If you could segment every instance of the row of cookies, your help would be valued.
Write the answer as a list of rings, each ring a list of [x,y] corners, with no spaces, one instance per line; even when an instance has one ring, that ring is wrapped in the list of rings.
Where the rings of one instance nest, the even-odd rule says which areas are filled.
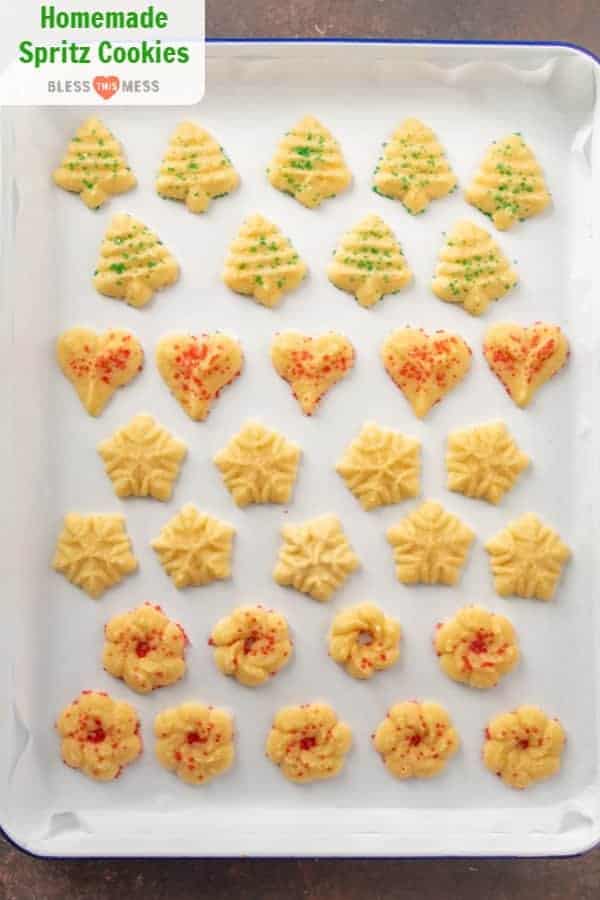
[[[491,218],[498,229],[504,230],[543,211],[551,203],[541,166],[521,135],[514,132],[491,145],[465,194],[466,200]],[[375,168],[372,185],[375,193],[401,202],[411,215],[424,212],[432,200],[444,197],[456,189],[457,180],[433,131],[417,119],[409,118],[400,124],[383,147],[383,152]],[[282,137],[267,172],[270,183],[309,209],[349,188],[352,178],[338,142],[328,129],[313,116],[306,116]],[[196,213],[206,212],[213,199],[227,195],[238,187],[240,178],[223,148],[207,130],[191,122],[182,122],[172,135],[156,181],[156,189],[159,196],[184,202],[189,210]],[[137,181],[126,161],[120,144],[106,126],[95,117],[83,123],[69,144],[61,164],[53,173],[55,184],[78,195],[89,208],[97,209],[112,195],[123,193],[135,187]]]
[[[392,550],[397,580],[405,585],[428,584],[454,585],[458,583],[475,535],[471,528],[436,502],[429,499],[388,529],[386,535]],[[558,533],[532,513],[525,513],[485,543],[496,590],[499,595],[550,600],[554,595],[564,565],[572,554]],[[328,601],[361,564],[336,515],[325,514],[299,524],[287,524],[281,530],[283,539],[273,574],[275,582],[303,593],[320,602]],[[127,533],[123,516],[106,514],[84,515],[72,512],[65,516],[53,559],[52,567],[95,599],[137,569],[138,564]],[[191,504],[187,504],[166,523],[151,544],[161,564],[177,589],[208,584],[231,577],[234,527],[228,523],[199,511]]]
[[[385,371],[407,399],[417,417],[422,418],[450,391],[460,383],[470,369],[472,350],[460,335],[441,330],[430,335],[421,329],[406,327],[392,332],[382,343],[380,355]],[[195,421],[204,421],[221,390],[241,374],[243,364],[243,351],[238,339],[216,332],[202,335],[171,334],[161,338],[156,347],[156,363],[163,380],[186,413]],[[115,329],[101,335],[88,328],[74,327],[60,334],[56,346],[57,359],[62,372],[73,385],[85,409],[93,416],[99,415],[117,389],[126,385],[143,369],[144,351],[132,332]],[[538,322],[528,328],[507,322],[493,325],[485,332],[483,347],[485,358],[513,401],[520,407],[527,406],[541,386],[561,370],[569,357],[569,343],[559,326]],[[271,345],[271,361],[277,373],[288,383],[303,412],[311,415],[326,392],[346,376],[355,365],[355,348],[345,335],[333,332],[314,337],[297,331],[275,333]]]
[[[117,779],[125,766],[135,761],[142,752],[141,724],[136,710],[127,702],[116,700],[104,692],[85,690],[61,712],[56,724],[61,743],[61,757],[67,765],[100,782]],[[266,754],[288,780],[301,784],[332,778],[341,772],[352,743],[352,730],[327,703],[316,702],[282,708],[276,713],[265,745]],[[230,769],[235,759],[233,718],[228,711],[197,702],[188,702],[159,713],[154,720],[155,754],[159,763],[189,785],[203,785]],[[398,779],[427,778],[440,774],[460,747],[460,738],[446,710],[436,702],[411,700],[392,705],[372,736],[373,745],[390,773]],[[558,773],[566,737],[561,723],[534,706],[523,706],[492,718],[485,730],[483,756],[484,766],[510,786],[522,789]]]

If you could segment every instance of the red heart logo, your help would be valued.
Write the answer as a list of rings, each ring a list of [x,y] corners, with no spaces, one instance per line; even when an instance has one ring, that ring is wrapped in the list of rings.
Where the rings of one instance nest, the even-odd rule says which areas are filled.
[[[120,84],[120,79],[116,76],[96,76],[93,80],[93,86],[96,92],[105,100],[109,99],[119,90]]]

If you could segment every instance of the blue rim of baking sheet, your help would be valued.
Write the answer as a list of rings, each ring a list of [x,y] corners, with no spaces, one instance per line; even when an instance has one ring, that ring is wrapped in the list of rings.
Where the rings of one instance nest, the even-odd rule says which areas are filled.
[[[506,41],[467,39],[463,40],[441,39],[419,39],[366,37],[362,38],[338,36],[328,37],[205,37],[205,44],[342,44],[420,46],[463,46],[502,47],[507,48],[520,47],[561,48],[575,51],[589,58],[600,68],[600,56],[583,46],[575,43],[556,41]],[[25,847],[9,834],[0,823],[0,833],[7,842],[24,854],[35,859],[81,860],[90,859],[134,859],[136,855],[115,857],[100,855],[96,856],[62,855],[37,852]],[[527,855],[527,859],[544,858],[570,858],[582,855],[590,851],[600,842],[600,837],[590,844],[570,853],[534,856]],[[476,859],[497,858],[512,858],[504,854],[491,854],[475,855]],[[457,858],[453,856],[438,856],[431,854],[418,858]],[[152,856],[141,859],[177,859],[171,856],[164,857]],[[187,857],[191,859],[204,857],[199,855]],[[370,857],[383,861],[387,857]],[[266,853],[262,858],[269,858]],[[399,856],[390,858],[403,858]]]

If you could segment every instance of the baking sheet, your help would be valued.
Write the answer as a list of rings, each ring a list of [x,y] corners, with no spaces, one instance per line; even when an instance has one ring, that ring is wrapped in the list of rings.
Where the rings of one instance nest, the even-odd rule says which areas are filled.
[[[6,438],[2,445],[3,709],[6,713],[0,759],[0,810],[8,836],[35,853],[58,855],[374,855],[570,853],[598,840],[598,626],[596,604],[598,327],[597,226],[593,201],[598,192],[596,65],[577,50],[555,47],[258,44],[209,45],[206,96],[197,109],[106,109],[102,117],[123,143],[140,186],[92,214],[73,196],[54,188],[48,176],[86,110],[13,110],[3,120],[2,412]],[[491,140],[521,130],[541,161],[553,195],[552,211],[497,238],[520,273],[521,285],[478,320],[434,297],[428,285],[444,233],[463,215],[487,227],[488,221],[464,202],[461,189],[417,218],[371,191],[369,180],[381,146],[398,120],[416,114],[437,131],[463,188]],[[367,418],[421,439],[423,447],[422,498],[435,498],[473,527],[478,536],[458,587],[408,587],[397,583],[385,529],[413,509],[413,501],[365,514],[332,467]],[[63,766],[52,724],[59,711],[83,688],[103,689],[136,705],[141,717],[146,753],[113,784],[95,784]],[[140,698],[101,669],[102,627],[111,616],[149,599],[182,623],[191,639],[186,678],[177,685]],[[153,757],[152,723],[156,712],[192,697],[227,707],[236,715],[238,759],[230,773],[195,791],[159,767]],[[457,330],[474,348],[472,373],[421,423],[379,365],[379,345],[391,329],[405,325]],[[218,329],[240,337],[246,356],[244,375],[224,391],[205,424],[191,422],[170,395],[153,364],[153,347],[164,332]],[[96,294],[90,280],[106,224],[116,211],[130,212],[156,230],[181,263],[182,279],[141,311]],[[430,644],[435,623],[474,601],[509,616],[519,632],[523,659],[518,669],[490,692],[473,691],[443,677]],[[303,787],[287,783],[264,755],[264,742],[274,713],[282,704],[327,699],[353,728],[354,746],[339,779]],[[492,715],[526,701],[561,718],[569,736],[560,776],[523,793],[512,792],[485,770],[480,759],[484,725]],[[210,459],[251,415],[282,431],[305,451],[290,507],[236,508]],[[513,518],[530,509],[557,528],[574,551],[554,602],[547,604],[495,596],[483,543]],[[53,360],[54,337],[73,325],[129,328],[140,338],[148,360],[141,376],[115,396],[99,420],[88,417]],[[447,706],[462,737],[462,749],[439,778],[403,783],[392,780],[370,745],[370,735],[392,702],[413,697],[433,698]],[[170,503],[116,498],[95,447],[139,411],[147,411],[188,444],[189,452]],[[48,567],[64,513],[124,512],[140,570],[95,603]],[[241,602],[267,603],[287,615],[297,651],[291,664],[264,688],[246,689],[216,671],[206,640],[214,623]],[[282,133],[306,112],[318,116],[339,139],[355,181],[351,190],[312,212],[271,188],[263,172]],[[324,270],[340,234],[367,212],[378,212],[396,231],[415,276],[412,286],[368,311],[328,283]],[[490,372],[480,350],[483,331],[492,321],[558,322],[571,340],[572,360],[526,411],[516,409]],[[230,292],[219,279],[225,254],[243,219],[258,210],[286,232],[311,270],[304,284],[273,312]],[[243,179],[239,190],[198,217],[154,194],[153,178],[172,128],[187,116],[202,122],[223,144]],[[324,605],[272,582],[281,524],[337,512],[363,567]],[[445,490],[444,442],[450,429],[501,418],[534,463],[497,509]],[[148,544],[187,501],[236,525],[232,581],[177,592]],[[343,330],[358,350],[354,372],[327,395],[313,419],[305,418],[269,363],[270,336],[285,327],[311,332]],[[369,598],[402,622],[402,662],[366,683],[355,682],[327,657],[325,638],[331,618],[343,607]]]

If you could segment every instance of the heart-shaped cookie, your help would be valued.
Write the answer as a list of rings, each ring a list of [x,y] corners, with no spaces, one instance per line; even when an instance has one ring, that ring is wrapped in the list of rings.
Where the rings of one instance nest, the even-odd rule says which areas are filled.
[[[88,328],[76,327],[65,332],[58,338],[56,348],[57,359],[63,373],[71,381],[85,409],[93,416],[98,416],[104,409],[116,389],[129,383],[142,368],[144,356],[140,343],[132,333],[124,330],[114,329],[100,335]]]
[[[222,388],[234,380],[241,372],[243,361],[243,353],[240,344],[233,338],[221,333],[211,333],[198,336],[182,334],[167,335],[160,340],[156,349],[156,361],[161,376],[186,413],[194,420],[201,421],[206,418],[214,401],[219,395]]]
[[[331,332],[315,337],[292,331],[276,334],[271,344],[271,357],[274,367],[280,376],[290,384],[293,394],[305,414],[310,415],[314,412],[320,400],[329,389],[346,375],[353,366],[355,355],[354,348],[348,339],[339,333]]]
[[[531,327],[525,327],[512,323],[501,323],[491,326],[487,331],[484,338],[484,354],[491,369],[502,383],[512,400],[521,408],[528,405],[539,388],[559,371],[566,363],[569,353],[569,343],[561,329],[556,325],[536,321]]]
[[[460,336],[441,330],[430,335],[420,329],[404,328],[392,332],[383,343],[381,350],[381,359],[386,370],[394,382],[404,394],[418,418],[423,418],[429,410],[463,379],[470,367],[471,361],[471,349]]]

